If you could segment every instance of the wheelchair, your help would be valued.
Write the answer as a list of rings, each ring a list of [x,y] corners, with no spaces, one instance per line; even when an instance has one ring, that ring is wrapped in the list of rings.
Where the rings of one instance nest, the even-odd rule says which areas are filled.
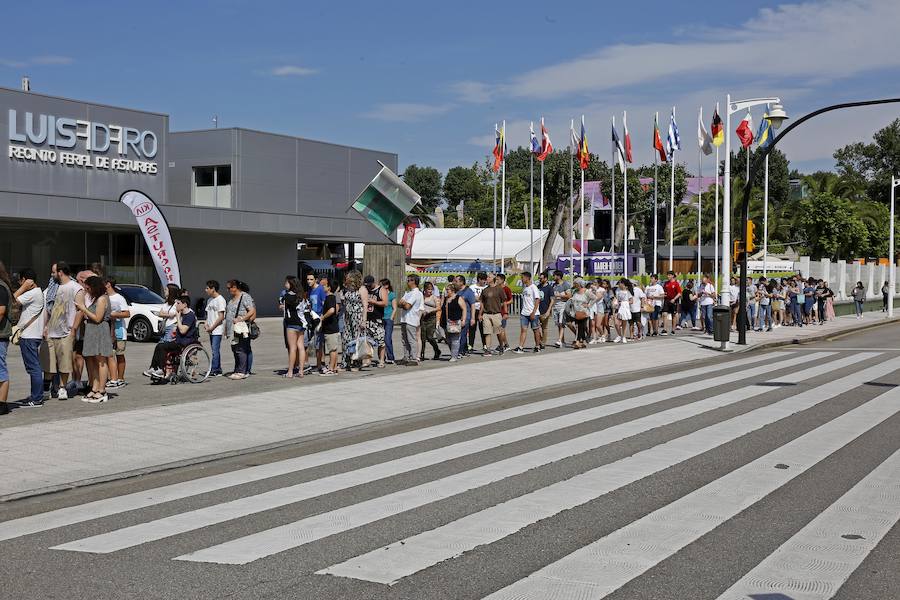
[[[208,379],[211,369],[211,361],[208,351],[198,342],[189,345],[178,351],[167,352],[165,360],[164,373],[163,377],[152,377],[152,383],[157,384],[176,384],[183,381],[195,384],[204,382]]]

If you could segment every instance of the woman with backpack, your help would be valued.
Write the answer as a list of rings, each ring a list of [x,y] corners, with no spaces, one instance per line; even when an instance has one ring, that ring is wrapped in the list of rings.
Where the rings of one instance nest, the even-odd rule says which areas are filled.
[[[305,293],[298,279],[289,275],[284,282],[285,293],[282,298],[284,327],[288,348],[288,366],[283,378],[293,378],[295,369],[299,370],[297,376],[303,379],[306,361],[305,336],[306,326],[304,315],[310,305]]]

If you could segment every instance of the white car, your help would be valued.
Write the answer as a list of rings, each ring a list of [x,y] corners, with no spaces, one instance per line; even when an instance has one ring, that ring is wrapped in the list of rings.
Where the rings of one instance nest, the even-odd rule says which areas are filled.
[[[162,324],[163,320],[155,314],[166,304],[163,298],[145,286],[133,284],[118,284],[117,289],[127,302],[130,315],[125,321],[126,330],[133,340],[137,342],[152,341],[158,337],[162,330]]]

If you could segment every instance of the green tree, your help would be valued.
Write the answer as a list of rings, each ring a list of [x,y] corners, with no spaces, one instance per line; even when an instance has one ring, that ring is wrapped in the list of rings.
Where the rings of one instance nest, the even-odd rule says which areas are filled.
[[[414,164],[410,164],[404,171],[403,178],[406,183],[421,196],[422,205],[426,212],[433,212],[435,208],[439,205],[441,196],[441,182],[442,178],[440,172],[436,169],[432,167],[420,167]]]
[[[464,206],[469,202],[482,195],[484,185],[479,174],[477,163],[468,168],[459,166],[448,169],[443,185],[443,196],[447,203],[450,210],[454,210],[462,202]]]
[[[799,224],[805,245],[812,257],[835,260],[852,258],[869,247],[869,232],[864,222],[857,214],[851,201],[827,192],[813,194],[799,202],[800,217]]]
[[[837,150],[834,154],[839,175],[857,185],[865,186],[870,200],[887,204],[889,196],[891,176],[900,172],[900,117],[874,134],[872,143],[854,143]]]

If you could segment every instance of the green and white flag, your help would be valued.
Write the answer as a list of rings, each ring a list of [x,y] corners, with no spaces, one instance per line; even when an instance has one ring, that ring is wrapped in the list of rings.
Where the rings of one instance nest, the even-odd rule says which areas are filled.
[[[420,202],[420,196],[387,167],[379,161],[383,168],[361,193],[351,207],[358,212],[384,234],[393,240],[397,229],[411,212],[414,206]]]

